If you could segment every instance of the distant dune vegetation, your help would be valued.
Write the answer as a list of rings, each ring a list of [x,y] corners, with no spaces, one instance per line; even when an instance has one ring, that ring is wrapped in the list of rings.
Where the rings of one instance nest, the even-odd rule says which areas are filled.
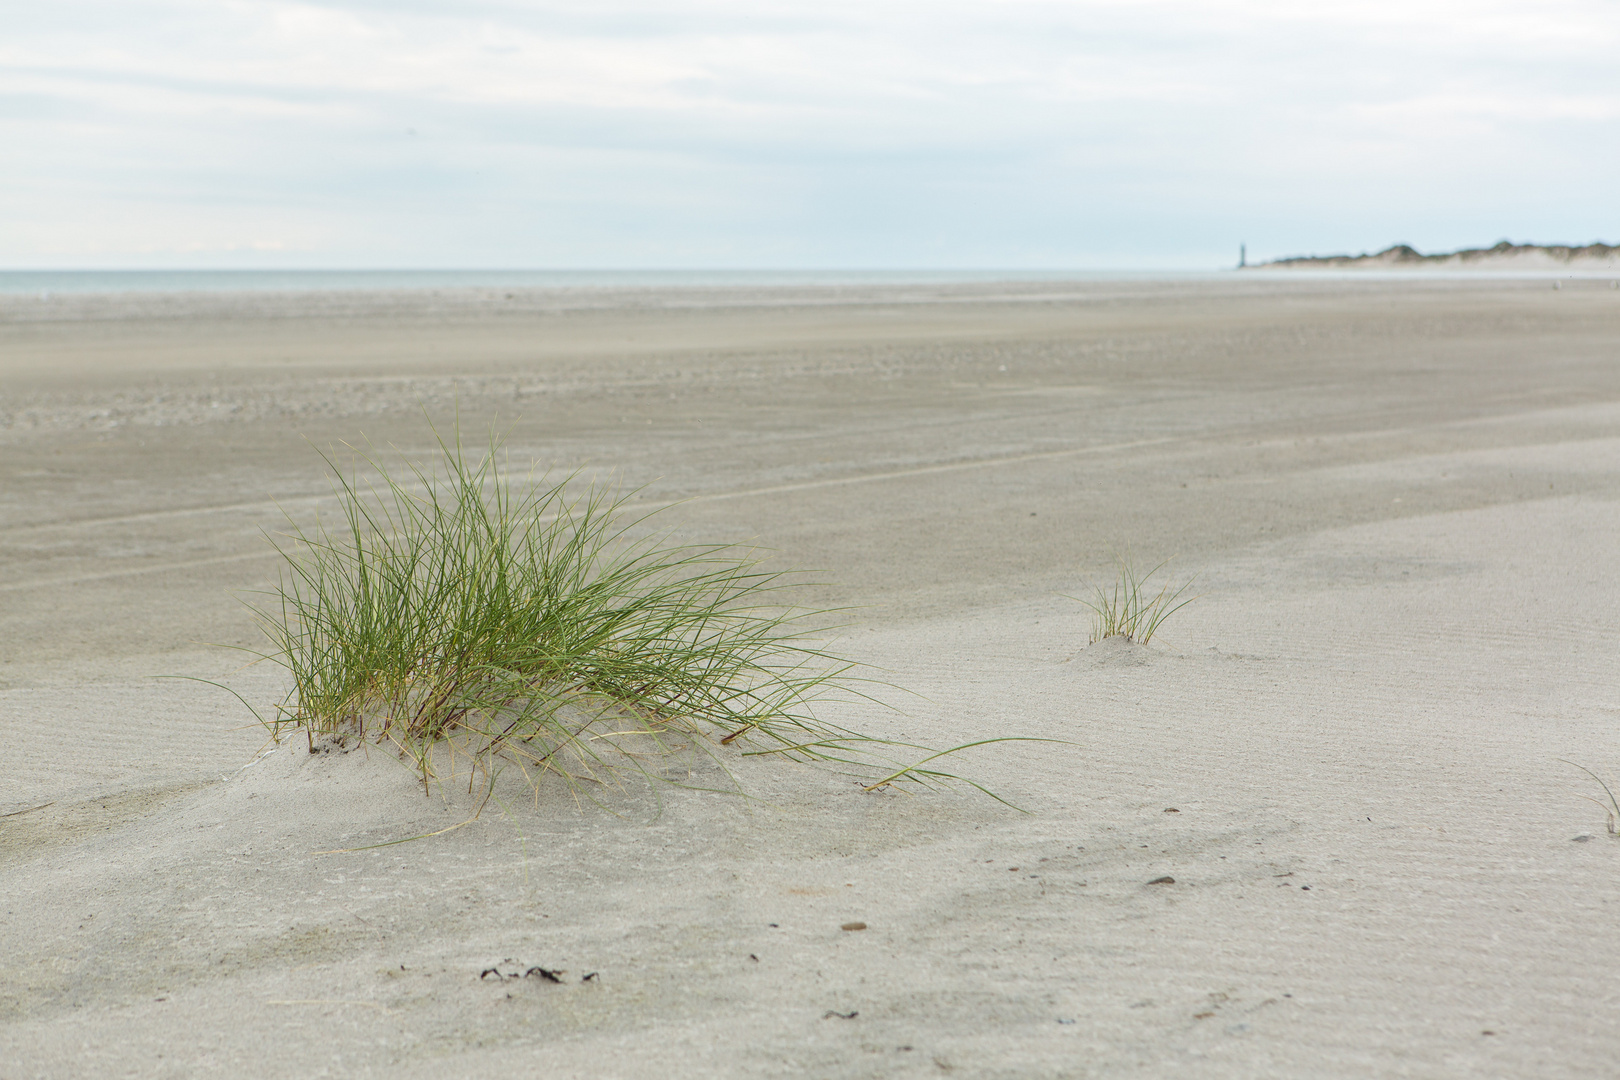
[[[1423,254],[1406,244],[1395,245],[1374,254],[1290,257],[1247,265],[1247,269],[1375,269],[1586,270],[1620,270],[1620,246],[1595,242],[1583,246],[1519,244],[1504,240],[1488,248],[1467,249],[1443,254]]]

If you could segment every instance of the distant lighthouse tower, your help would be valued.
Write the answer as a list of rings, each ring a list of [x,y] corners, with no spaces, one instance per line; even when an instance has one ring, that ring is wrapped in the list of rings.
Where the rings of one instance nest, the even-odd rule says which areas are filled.
[[[1240,257],[1238,265],[1238,269],[1246,268],[1246,243],[1240,243]]]

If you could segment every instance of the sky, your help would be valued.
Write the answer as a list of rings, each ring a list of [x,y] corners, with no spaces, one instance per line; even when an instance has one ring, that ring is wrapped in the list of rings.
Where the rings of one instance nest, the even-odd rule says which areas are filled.
[[[1071,269],[1212,269],[1233,264],[1243,242],[1252,258],[1378,250],[1398,241],[1434,252],[1494,243],[1620,241],[1620,0],[666,0],[0,0],[0,268]]]

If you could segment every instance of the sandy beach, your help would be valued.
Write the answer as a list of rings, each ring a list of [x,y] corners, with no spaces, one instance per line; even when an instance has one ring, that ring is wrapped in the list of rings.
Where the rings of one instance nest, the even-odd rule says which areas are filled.
[[[890,1077],[1596,1077],[1615,1068],[1620,850],[1583,768],[1620,778],[1620,293],[1606,280],[1337,280],[1237,274],[1202,280],[835,287],[0,297],[0,1077]],[[263,707],[286,691],[282,676],[225,648],[259,642],[239,597],[275,582],[278,562],[262,533],[316,513],[329,490],[316,449],[362,438],[420,457],[433,446],[423,411],[442,429],[506,430],[511,461],[634,488],[685,539],[759,544],[779,567],[821,572],[806,599],[848,610],[838,648],[894,685],[893,709],[839,704],[831,717],[868,732],[942,746],[1004,735],[1063,740],[983,747],[955,765],[1020,809],[973,792],[873,792],[829,769],[739,760],[751,798],[638,786],[592,807],[553,791],[429,839],[353,851],[464,821],[466,790],[427,797],[408,769],[382,751],[310,756],[297,739],[277,748],[229,693],[179,676],[222,681]],[[1072,599],[1125,552],[1195,582],[1198,595],[1149,645],[1087,644],[1089,613]]]

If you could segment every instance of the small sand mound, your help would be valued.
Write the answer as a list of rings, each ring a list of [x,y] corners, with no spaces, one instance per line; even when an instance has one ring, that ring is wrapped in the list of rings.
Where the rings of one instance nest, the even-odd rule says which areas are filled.
[[[1150,647],[1133,641],[1123,635],[1114,635],[1088,645],[1074,660],[1095,667],[1129,667],[1144,666],[1152,662],[1155,653]]]

